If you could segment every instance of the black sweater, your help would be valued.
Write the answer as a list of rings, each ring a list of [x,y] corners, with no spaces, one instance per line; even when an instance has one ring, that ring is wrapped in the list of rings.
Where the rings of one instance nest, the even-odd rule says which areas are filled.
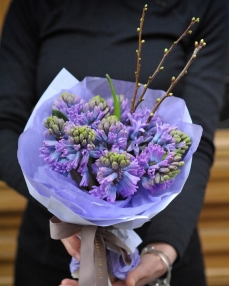
[[[17,161],[17,140],[37,101],[57,73],[64,67],[80,80],[87,76],[97,76],[104,77],[107,72],[113,79],[135,81],[134,72],[136,67],[137,29],[145,1],[121,0],[110,1],[40,0],[14,0],[9,11],[2,34],[0,56],[0,178],[28,199],[28,204],[19,238],[19,246],[38,260],[58,268],[69,259],[60,243],[49,239],[48,219],[52,216],[30,196]],[[194,123],[202,125],[204,131],[198,150],[194,156],[191,173],[180,195],[163,211],[137,231],[143,239],[144,244],[156,241],[164,241],[174,246],[177,251],[181,266],[185,252],[192,243],[195,226],[203,203],[204,194],[214,153],[213,138],[223,95],[228,18],[227,0],[201,0],[183,1],[179,0],[163,1],[148,1],[148,7],[142,36],[146,41],[143,46],[140,82],[145,83],[149,75],[154,71],[162,56],[164,48],[168,48],[183,32],[189,24],[192,17],[198,17],[202,20],[192,28],[193,33],[182,40],[175,48],[164,64],[165,69],[156,78],[150,88],[167,90],[172,76],[177,76],[193,52],[194,41],[204,38],[208,45],[199,52],[197,59],[190,68],[187,75],[180,81],[174,90],[174,95],[181,97],[185,100]]]

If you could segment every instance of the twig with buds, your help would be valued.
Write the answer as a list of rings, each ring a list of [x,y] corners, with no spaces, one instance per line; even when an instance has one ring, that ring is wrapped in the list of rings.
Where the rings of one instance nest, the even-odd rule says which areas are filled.
[[[136,95],[134,95],[134,101],[133,100],[132,103],[132,107],[131,111],[132,113],[136,110],[139,105],[144,99],[144,95],[152,81],[159,72],[160,71],[164,69],[164,68],[162,65],[167,57],[174,47],[175,46],[187,35],[191,34],[192,32],[190,29],[194,24],[199,22],[199,18],[195,18],[193,17],[190,24],[180,37],[173,43],[169,49],[166,48],[164,51],[164,54],[159,64],[154,72],[151,76],[150,75],[147,82],[144,86],[144,88],[142,92],[136,105],[134,107],[133,102],[135,105],[135,101]],[[136,75],[136,78],[140,77],[138,76],[140,75]],[[138,84],[138,88],[139,87],[139,83],[135,83]],[[138,73],[138,68],[137,71]],[[135,91],[136,93],[136,88]]]
[[[181,72],[175,79],[174,75],[171,79],[171,83],[169,87],[164,96],[160,99],[158,99],[156,104],[153,109],[148,118],[147,123],[149,123],[155,112],[159,106],[165,98],[173,95],[171,92],[175,86],[179,81],[187,72],[188,69],[192,63],[196,58],[198,53],[202,47],[206,46],[206,44],[202,38],[199,43],[196,40],[195,44],[195,48],[193,53],[191,57],[187,63],[184,68]]]
[[[147,4],[146,4],[143,9],[142,16],[140,19],[140,27],[137,28],[138,36],[138,49],[136,50],[137,56],[137,67],[135,72],[135,76],[136,80],[135,81],[135,85],[134,96],[133,96],[131,108],[133,114],[133,112],[135,103],[138,89],[140,84],[139,83],[139,78],[141,63],[141,51],[142,45],[145,41],[146,40],[142,40],[142,35],[143,25],[145,17],[145,14],[147,10]]]

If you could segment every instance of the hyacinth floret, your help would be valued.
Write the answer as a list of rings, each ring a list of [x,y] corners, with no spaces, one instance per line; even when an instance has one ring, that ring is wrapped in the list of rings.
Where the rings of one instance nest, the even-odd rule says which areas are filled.
[[[87,146],[89,144],[93,148],[95,147],[93,143],[95,141],[95,137],[96,135],[95,131],[88,126],[77,126],[71,123],[65,127],[65,131],[68,137],[69,141],[73,144],[80,144],[82,148],[83,147]]]
[[[144,135],[144,142],[145,142],[149,143],[155,135],[157,131],[157,125],[161,125],[162,123],[161,117],[156,114],[151,118],[151,119],[147,126],[146,125],[145,131],[143,135]]]
[[[97,95],[92,98],[87,102],[84,103],[80,112],[79,113],[74,115],[75,117],[75,122],[79,125],[88,125],[92,127],[94,129],[96,129],[99,122],[102,118],[110,115],[109,109],[110,111],[110,109],[106,102],[101,96]]]
[[[68,137],[67,139],[62,139],[56,143],[55,148],[55,152],[57,152],[59,156],[58,156],[57,160],[50,163],[52,169],[60,173],[66,173],[72,170],[77,170],[82,177],[80,184],[80,186],[87,186],[89,180],[88,175],[89,177],[88,168],[88,163],[90,155],[90,151],[95,147],[93,143],[95,139],[95,131],[90,128],[91,127],[85,126],[77,126],[72,123],[67,123],[65,127],[65,132]]]
[[[44,136],[47,138],[51,137],[54,139],[59,140],[63,138],[65,134],[64,130],[65,126],[65,121],[61,118],[56,117],[58,116],[50,116],[45,120],[44,125],[46,129],[44,133]]]
[[[141,134],[145,132],[145,128],[146,128],[148,124],[146,122],[148,117],[150,113],[148,109],[143,109],[145,110],[137,110],[133,113],[132,114],[128,114],[130,124],[127,126],[129,132],[129,136],[130,140],[133,140]]]
[[[58,98],[54,100],[54,103],[52,107],[53,110],[58,110],[67,116],[68,116],[69,112],[70,109],[71,111],[71,107],[75,107],[73,108],[79,110],[82,108],[82,103],[85,101],[78,96],[72,93],[70,93],[66,91],[65,91],[61,93]]]
[[[109,152],[105,152],[103,156],[96,160],[95,164],[96,165],[92,167],[97,174],[96,178],[100,185],[98,186],[94,186],[90,193],[98,198],[105,199],[109,202],[114,203],[118,195],[124,198],[128,197],[132,195],[136,192],[138,187],[137,184],[140,179],[138,175],[138,171],[140,167],[135,157],[127,153]]]
[[[144,111],[142,110],[137,110],[133,113],[132,114],[130,113],[128,114],[129,120],[129,125],[127,125],[127,129],[129,134],[129,138],[128,147],[127,151],[129,152],[134,151],[135,155],[138,155],[140,150],[139,148],[144,139],[143,135],[148,124],[146,122],[147,118],[149,114],[150,113],[148,109],[144,109]]]
[[[187,151],[191,145],[191,138],[187,134],[180,130],[176,129],[175,129],[171,131],[170,134],[175,140],[176,153],[182,155],[180,156],[184,156],[184,155]]]
[[[142,178],[142,186],[146,189],[152,194],[157,190],[163,190],[171,184],[173,179],[177,176],[180,171],[179,167],[180,167],[185,163],[180,159],[182,158],[180,155],[173,152],[168,152],[164,150],[161,146],[157,144],[149,143],[145,149],[137,158],[139,165],[146,171]]]
[[[114,115],[103,118],[98,125],[98,129],[96,131],[96,138],[99,142],[99,144],[102,144],[105,148],[110,149],[111,149],[111,145],[115,150],[120,149],[125,150],[127,143],[128,132],[126,130],[124,125],[120,122],[116,116],[115,117]]]
[[[56,151],[56,145],[58,142],[59,141],[51,140],[44,140],[43,143],[43,147],[40,148],[40,157],[44,158],[44,161],[52,168],[50,169],[54,169],[53,167],[56,161],[57,162],[61,156],[61,151],[60,153],[57,149]]]
[[[67,174],[71,169],[77,168],[80,158],[80,152],[78,152],[80,148],[80,145],[73,145],[73,144],[68,141],[70,140],[61,139],[61,140],[57,142],[55,147],[56,153],[57,151],[59,155],[58,160],[57,160],[51,164],[51,168],[55,171],[59,173]]]
[[[169,124],[165,123],[161,123],[163,124],[156,124],[156,133],[152,140],[153,143],[161,146],[169,152],[172,151],[174,151],[176,147],[176,139],[169,133],[173,130],[177,128],[178,127],[174,127]]]
[[[131,125],[127,127],[129,132],[129,139],[130,137],[129,145],[127,151],[134,151],[135,155],[138,155],[148,144],[152,140],[156,133],[157,128],[156,127],[157,124],[161,123],[161,119],[159,116],[155,116],[151,119],[150,123],[146,123],[147,119],[148,118],[150,114],[150,110],[147,108],[143,108],[145,109],[140,109],[135,111],[133,114],[129,114],[130,124]]]
[[[162,147],[168,151],[172,151],[178,153],[182,156],[186,153],[189,148],[191,144],[191,140],[189,136],[185,133],[177,128],[176,126],[172,126],[164,123],[165,124],[156,124],[157,130],[157,131],[155,135],[152,140],[153,143],[161,145]]]

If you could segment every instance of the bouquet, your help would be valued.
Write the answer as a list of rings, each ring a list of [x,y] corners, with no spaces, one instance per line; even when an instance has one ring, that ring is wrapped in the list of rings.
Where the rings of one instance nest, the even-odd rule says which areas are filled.
[[[202,131],[201,127],[193,124],[184,101],[172,96],[171,90],[185,73],[198,52],[205,44],[203,40],[195,44],[195,49],[192,57],[178,77],[172,77],[170,87],[166,92],[159,90],[149,90],[149,85],[158,72],[163,69],[162,63],[177,42],[190,32],[190,27],[199,20],[193,18],[191,24],[181,37],[169,49],[165,49],[163,58],[154,74],[150,76],[147,84],[141,85],[138,81],[140,69],[140,56],[142,44],[141,35],[144,16],[147,7],[145,6],[138,31],[139,35],[139,47],[137,51],[137,67],[135,83],[106,78],[87,77],[80,83],[65,68],[59,73],[38,102],[19,140],[18,158],[31,195],[46,207],[55,216],[51,222],[51,233],[53,238],[58,239],[64,238],[81,231],[81,254],[80,269],[89,269],[86,275],[80,272],[80,285],[107,285],[107,266],[111,275],[120,279],[125,279],[127,273],[139,264],[139,256],[136,249],[141,241],[133,229],[139,227],[165,208],[181,191],[190,171],[192,156],[198,146]],[[79,263],[73,260],[71,264],[72,273],[79,268]]]

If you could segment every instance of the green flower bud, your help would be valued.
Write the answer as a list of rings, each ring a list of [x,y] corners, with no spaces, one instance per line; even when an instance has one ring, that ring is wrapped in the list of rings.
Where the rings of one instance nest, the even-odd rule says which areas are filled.
[[[171,179],[170,176],[166,175],[163,176],[164,181],[170,180]]]
[[[105,117],[107,118],[103,118],[98,126],[98,127],[100,130],[104,130],[105,133],[108,134],[111,126],[118,126],[116,125],[121,123],[120,122],[116,116],[114,115],[110,116]]]
[[[52,125],[52,129],[54,133],[55,134],[59,134],[60,132],[58,125],[54,124]]]
[[[81,145],[85,147],[87,144],[87,140],[85,138],[81,143]]]
[[[81,143],[84,139],[84,136],[81,134],[80,133],[79,138],[79,139]]]
[[[97,95],[98,96],[95,96],[88,101],[88,104],[91,109],[92,110],[93,110],[95,106],[99,106],[99,107],[102,111],[107,110],[108,113],[109,111],[109,105],[108,107],[107,103],[101,96]]]
[[[112,169],[116,170],[120,167],[119,166],[117,162],[112,162]]]
[[[64,130],[65,124],[64,120],[55,116],[49,116],[44,123],[44,126],[48,129],[49,135],[56,135],[57,139],[61,139],[64,133]]]
[[[130,160],[128,159],[126,159],[126,166],[129,166],[130,164]]]
[[[173,158],[173,161],[177,162],[175,161],[180,161],[181,160],[181,156],[178,154]]]
[[[171,170],[168,168],[161,168],[160,167],[159,172],[163,173],[167,173]]]
[[[165,175],[161,174],[160,179],[161,182],[160,183],[166,182],[165,181],[164,176]]]
[[[110,132],[109,131],[109,128],[110,126],[109,122],[105,122],[103,128],[106,133]],[[102,125],[101,124],[101,126],[102,126]],[[102,128],[101,127],[101,129],[102,129]]]
[[[171,164],[169,167],[169,169],[174,170],[178,169],[176,168],[178,167]]]
[[[76,95],[73,94],[65,91],[66,92],[62,92],[59,97],[62,98],[62,99],[69,107],[74,104],[76,99]]]
[[[80,141],[79,136],[75,136],[77,137],[74,137],[74,143],[78,144]]]
[[[82,144],[80,145],[85,146],[88,144],[92,144],[90,145],[95,146],[91,143],[95,140],[95,131],[90,128],[86,126],[75,126],[75,128],[73,128],[67,131],[67,134],[75,144]]]
[[[120,163],[120,165],[122,168],[126,168],[124,167],[128,166],[128,164],[126,160],[122,160]]]
[[[179,174],[180,172],[180,171],[178,168],[177,170],[173,170],[171,173],[171,176],[169,177],[173,178]]]
[[[159,173],[156,173],[155,178],[154,179],[156,184],[159,184],[161,180],[161,177]]]
[[[100,159],[99,159],[102,164],[112,168],[114,171],[118,171],[120,168],[124,168],[128,166],[129,166],[130,162],[128,155],[129,154],[121,154],[114,152],[107,152],[106,154],[100,157]]]
[[[170,180],[173,176],[172,170],[168,173],[167,174],[170,178]]]

